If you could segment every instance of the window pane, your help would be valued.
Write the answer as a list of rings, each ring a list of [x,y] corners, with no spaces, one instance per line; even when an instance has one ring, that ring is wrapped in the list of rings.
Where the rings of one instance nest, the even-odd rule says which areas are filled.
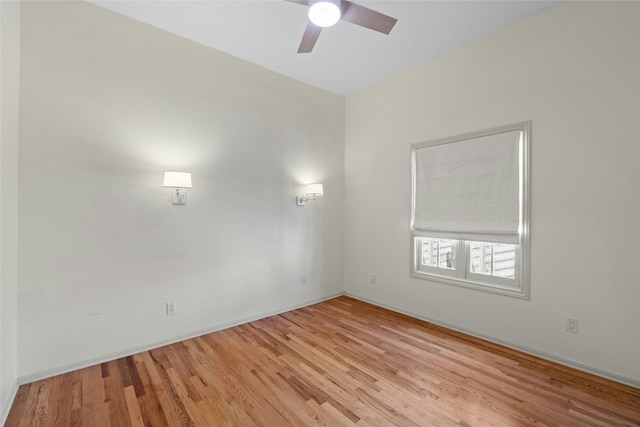
[[[422,244],[421,249],[421,261],[422,265],[426,266],[449,269],[453,270],[456,266],[456,256],[457,240],[448,240],[425,238],[421,238],[420,240]]]
[[[494,244],[493,249],[494,254],[493,259],[493,275],[495,276],[509,278],[515,278],[515,268],[516,248],[514,245]]]
[[[422,239],[422,265],[429,266],[437,266],[437,241],[432,239]]]
[[[455,264],[456,240],[438,240],[439,246],[439,262],[438,266],[441,268],[455,269]]]
[[[470,266],[471,272],[481,274],[514,279],[515,277],[516,246],[512,245],[487,243],[488,242],[470,242],[470,255],[471,259]]]
[[[471,272],[476,273],[482,274],[486,274],[486,266],[484,262],[484,244],[479,242],[470,242],[470,256],[471,260],[470,264]]]

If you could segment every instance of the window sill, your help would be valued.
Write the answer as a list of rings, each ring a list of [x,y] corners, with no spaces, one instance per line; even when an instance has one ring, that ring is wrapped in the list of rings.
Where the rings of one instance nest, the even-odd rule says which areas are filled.
[[[436,282],[477,290],[491,293],[513,297],[528,300],[529,296],[528,290],[521,287],[513,287],[495,284],[484,283],[466,279],[462,279],[450,276],[444,276],[416,271],[411,271],[410,276],[414,278]]]

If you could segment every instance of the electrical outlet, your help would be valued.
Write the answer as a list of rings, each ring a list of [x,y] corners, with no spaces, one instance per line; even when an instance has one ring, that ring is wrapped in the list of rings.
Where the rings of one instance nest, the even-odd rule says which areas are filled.
[[[376,284],[377,282],[377,278],[375,273],[371,275],[371,284]]]
[[[306,286],[307,282],[307,278],[303,276],[301,278],[301,286]]]
[[[174,302],[167,302],[166,305],[166,314],[169,315],[175,315],[176,313],[176,303]]]
[[[566,331],[572,333],[577,333],[578,325],[578,320],[574,318],[566,318]]]

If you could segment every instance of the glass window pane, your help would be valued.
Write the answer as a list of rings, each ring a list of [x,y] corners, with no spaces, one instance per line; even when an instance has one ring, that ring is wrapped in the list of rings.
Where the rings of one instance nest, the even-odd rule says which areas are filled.
[[[496,244],[485,242],[469,242],[470,252],[470,271],[474,273],[499,277],[515,279],[516,245]]]
[[[430,239],[426,238],[422,238],[421,241],[422,245],[421,252],[422,255],[421,260],[422,265],[429,266],[436,266],[437,254],[437,241]]]
[[[486,274],[490,275],[492,271],[492,245],[490,244],[483,243],[484,268],[483,273]]]
[[[470,268],[471,272],[475,273],[479,273],[482,271],[481,266],[481,261],[480,263],[482,246],[479,242],[470,242],[469,247],[470,245]]]
[[[455,257],[457,241],[453,240],[438,240],[439,252],[438,267],[443,268],[451,269],[455,269],[456,261]]]
[[[515,245],[493,244],[494,257],[493,264],[494,275],[500,277],[511,278],[515,278],[515,267],[516,249]]]
[[[419,242],[421,253],[421,264],[426,266],[449,269],[455,269],[456,265],[456,256],[457,240],[447,240],[427,238],[420,238]]]

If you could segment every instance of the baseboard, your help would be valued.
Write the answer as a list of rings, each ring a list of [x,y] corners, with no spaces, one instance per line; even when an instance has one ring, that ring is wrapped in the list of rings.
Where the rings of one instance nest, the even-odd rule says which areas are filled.
[[[171,337],[164,340],[154,342],[85,360],[25,375],[18,378],[17,383],[21,385],[33,382],[103,363],[129,356],[182,341],[222,330],[293,310],[315,304],[335,298],[345,294],[341,292],[335,294],[315,299],[305,301],[292,306],[283,307],[273,311],[265,312],[251,316],[217,324],[210,327]]]
[[[1,415],[0,420],[0,425],[5,425],[7,419],[11,408],[17,394],[18,388],[18,381],[14,380],[9,393],[3,400],[1,403],[0,412]]]
[[[515,350],[610,380],[636,388],[640,388],[640,380],[638,380],[600,369],[552,354],[545,353],[528,347],[515,345],[505,341],[470,330],[449,324],[378,301],[346,292],[341,292],[320,298],[306,301],[292,306],[284,307],[274,311],[266,312],[252,316],[218,324],[210,327],[151,343],[67,365],[41,371],[19,377],[12,388],[12,395],[2,403],[2,423],[4,423],[16,394],[19,385],[25,384],[117,359],[207,334],[265,318],[332,299],[342,295],[346,295],[352,298],[437,325],[500,345]]]
[[[517,345],[489,336],[470,330],[452,325],[418,314],[378,301],[345,292],[346,296],[399,313],[459,332],[496,344],[530,355],[568,367],[629,386],[640,389],[640,380],[638,380],[601,369],[555,355],[539,351],[535,349]]]

